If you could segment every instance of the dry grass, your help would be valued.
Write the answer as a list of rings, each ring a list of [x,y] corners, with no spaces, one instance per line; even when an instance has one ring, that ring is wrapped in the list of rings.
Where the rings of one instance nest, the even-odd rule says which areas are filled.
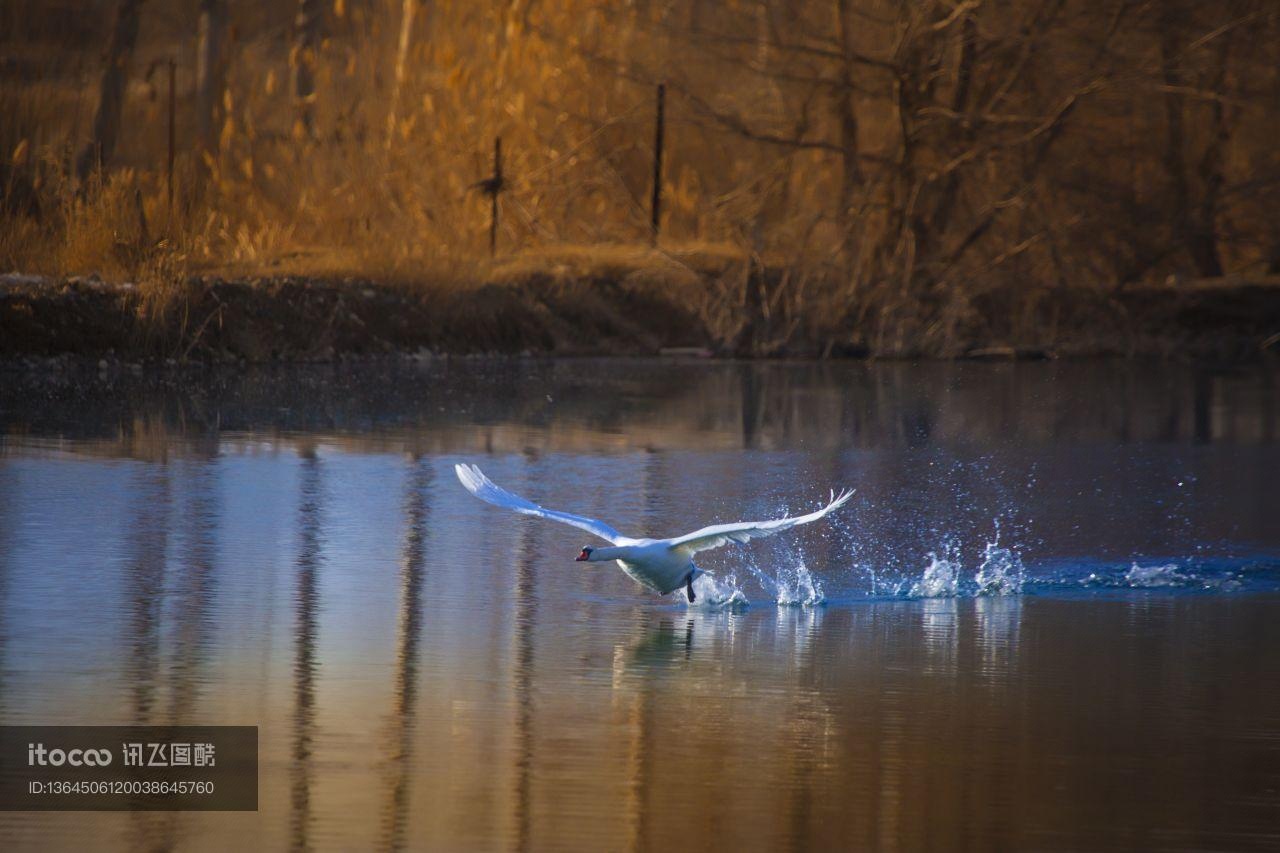
[[[0,35],[6,58],[0,88],[0,269],[99,276],[138,283],[140,315],[158,338],[186,308],[193,274],[376,281],[437,298],[482,293],[476,312],[516,310],[509,289],[531,289],[540,302],[519,311],[558,311],[604,329],[632,321],[663,323],[662,310],[688,313],[719,347],[741,353],[862,351],[883,354],[959,355],[984,336],[1052,343],[1064,286],[1082,303],[1106,308],[1107,291],[1136,279],[1159,280],[1191,266],[1168,197],[1165,88],[1155,7],[1134,7],[1118,30],[1110,4],[1068,4],[1060,16],[1042,15],[1038,4],[854,3],[865,14],[854,46],[872,60],[855,69],[857,97],[836,97],[840,51],[793,49],[832,29],[831,3],[719,4],[696,26],[674,7],[572,0],[556,4],[439,4],[416,18],[400,62],[401,2],[326,5],[328,33],[316,57],[315,132],[303,132],[289,80],[299,55],[289,48],[297,2],[230,4],[236,30],[213,149],[197,154],[193,69],[179,50],[177,206],[171,217],[164,187],[164,62],[195,37],[197,2],[146,6],[125,104],[122,137],[110,172],[80,185],[67,171],[88,132],[107,21],[68,23],[71,0],[17,0],[6,16],[45,41]],[[1186,89],[1230,92],[1221,176],[1190,177],[1191,194],[1222,184],[1216,223],[1226,266],[1253,273],[1280,244],[1271,216],[1280,168],[1273,145],[1274,93],[1272,39],[1238,40],[1220,54],[1204,47],[1234,33],[1218,10],[1178,3]],[[669,82],[663,237],[659,250],[647,247],[654,80]],[[1212,98],[1182,102],[1187,167],[1213,160]],[[493,137],[502,136],[506,179],[496,260],[488,252],[489,201],[474,185],[489,174]],[[857,182],[846,182],[844,118],[856,118]],[[982,116],[958,96],[962,77],[991,100]],[[1261,9],[1250,26],[1273,33],[1280,17]]]
[[[492,277],[496,280],[522,280],[538,275],[547,275],[560,278],[621,280],[637,273],[648,274],[670,280],[677,280],[683,277],[722,273],[745,262],[746,256],[742,249],[730,244],[695,242],[652,247],[642,244],[626,244],[612,243],[585,245],[564,244],[523,251],[507,258],[499,258],[493,266]]]
[[[169,55],[172,39],[188,39],[194,31],[193,3],[166,17],[146,17],[133,68],[116,168],[98,187],[76,187],[62,179],[76,147],[83,143],[92,115],[92,73],[70,73],[81,61],[53,46],[23,51],[24,62],[49,64],[40,81],[0,79],[0,106],[11,119],[0,125],[0,153],[23,142],[46,161],[29,172],[44,210],[36,223],[0,210],[0,262],[5,268],[122,277],[139,275],[119,249],[138,235],[133,193],[141,191],[152,239],[181,256],[188,272],[321,275],[460,285],[487,281],[517,254],[529,263],[541,249],[565,262],[587,244],[603,263],[626,243],[643,244],[648,229],[643,202],[651,127],[645,87],[620,87],[603,98],[592,61],[556,39],[519,31],[527,22],[511,20],[495,43],[490,11],[465,5],[434,10],[410,41],[406,76],[393,96],[386,77],[399,35],[399,3],[330,23],[337,32],[317,60],[316,134],[308,136],[294,122],[287,38],[294,7],[271,2],[238,24],[254,35],[235,44],[216,151],[195,154],[191,68],[179,65],[179,222],[163,222],[164,77],[155,64]],[[668,171],[667,227],[712,234],[692,166],[678,163]],[[487,258],[488,201],[471,186],[490,171],[490,147],[495,135],[503,136],[510,185],[503,198],[500,261],[492,265]],[[592,3],[576,0],[561,10],[543,12],[573,30],[592,30]],[[29,20],[38,24],[39,6],[27,3]],[[449,39],[422,38],[426,26]]]

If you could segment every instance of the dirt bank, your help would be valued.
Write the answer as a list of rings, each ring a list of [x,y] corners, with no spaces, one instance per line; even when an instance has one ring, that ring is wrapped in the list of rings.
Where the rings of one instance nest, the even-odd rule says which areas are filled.
[[[90,279],[0,275],[0,358],[71,356],[137,361],[320,361],[349,356],[401,353],[655,354],[665,349],[687,348],[725,355],[990,358],[1115,356],[1237,363],[1280,355],[1280,282],[1215,281],[1105,292],[1081,288],[1030,292],[994,290],[967,298],[963,306],[922,301],[889,312],[873,303],[853,304],[847,311],[785,322],[750,299],[723,297],[733,272],[685,269],[677,276],[622,269],[582,275],[557,269],[508,275],[480,285],[440,287],[321,277],[193,277],[169,290]],[[745,293],[757,284],[743,278]]]

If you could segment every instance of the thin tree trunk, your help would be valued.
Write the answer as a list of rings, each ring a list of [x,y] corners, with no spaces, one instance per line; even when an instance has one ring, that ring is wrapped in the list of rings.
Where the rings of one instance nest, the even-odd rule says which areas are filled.
[[[92,138],[82,151],[77,161],[77,175],[82,181],[95,169],[107,168],[114,154],[119,132],[126,83],[139,29],[139,11],[143,0],[120,0],[113,30],[106,57],[106,64],[101,81],[98,107],[95,118]]]
[[[299,0],[298,12],[295,18],[294,43],[291,58],[294,96],[297,112],[295,131],[299,136],[315,137],[314,105],[316,94],[315,68],[320,38],[322,7],[321,0]]]
[[[689,0],[688,5],[688,29],[690,33],[696,34],[701,32],[705,24],[705,10],[704,5],[707,0]]]
[[[841,88],[837,104],[840,133],[842,167],[839,200],[840,209],[838,219],[841,229],[842,247],[846,260],[852,261],[855,226],[853,215],[857,194],[862,185],[859,143],[859,129],[854,82],[854,46],[853,42],[854,12],[852,0],[837,0],[837,23],[843,57],[841,68]]]
[[[1181,241],[1186,239],[1189,226],[1189,213],[1190,193],[1186,174],[1185,153],[1184,98],[1179,92],[1182,83],[1177,59],[1180,48],[1176,32],[1177,21],[1175,12],[1167,10],[1161,22],[1160,51],[1162,81],[1165,87],[1164,106],[1166,115],[1164,165],[1171,193],[1170,204],[1174,226],[1172,239]]]
[[[405,76],[415,14],[419,0],[402,0],[402,13],[390,105],[387,122],[386,148],[390,149],[396,128],[398,103]]]
[[[781,114],[785,106],[780,88],[773,74],[774,53],[772,49],[770,0],[757,0],[755,12],[756,36],[755,64],[763,79],[769,114],[773,116]],[[763,253],[769,229],[780,218],[787,189],[788,177],[783,175],[780,179],[776,174],[764,181],[759,207],[753,219],[751,232],[752,252]]]
[[[1198,171],[1201,184],[1201,196],[1190,222],[1188,248],[1200,274],[1207,277],[1220,277],[1224,272],[1219,249],[1216,227],[1219,197],[1224,181],[1223,151],[1230,139],[1230,128],[1227,121],[1226,106],[1219,97],[1210,102],[1211,120],[1209,124],[1212,133],[1199,164]],[[1221,37],[1212,90],[1220,93],[1224,87],[1232,37],[1230,32]]]
[[[198,141],[202,153],[212,153],[218,149],[218,137],[221,129],[222,109],[226,65],[224,55],[227,27],[227,13],[226,0],[201,0],[198,28],[196,67],[196,101]]]
[[[1178,62],[1180,48],[1177,27],[1180,22],[1175,11],[1169,10],[1162,19],[1161,46],[1162,81],[1165,85],[1166,135],[1165,165],[1172,192],[1171,201],[1175,225],[1174,238],[1185,246],[1200,276],[1221,277],[1223,270],[1218,250],[1215,223],[1218,194],[1222,184],[1221,152],[1228,134],[1225,119],[1225,108],[1220,100],[1213,101],[1213,135],[1197,168],[1203,185],[1199,187],[1199,197],[1193,201],[1186,161],[1185,97],[1180,91],[1185,85]],[[1219,57],[1218,88],[1224,78],[1230,35],[1221,36],[1222,49]]]
[[[952,111],[958,115],[967,113],[972,86],[973,68],[976,56],[977,29],[974,12],[965,13],[960,29],[960,42],[956,74],[956,86],[951,106]],[[958,196],[960,170],[956,169],[946,176],[929,226],[938,239],[944,239]],[[969,123],[965,121],[956,134],[968,145],[972,144],[973,132]]]
[[[764,84],[770,90],[769,95],[775,103],[780,97],[777,81],[770,74],[770,63],[771,45],[769,0],[758,0],[755,7],[756,43],[756,53],[755,60],[757,67],[764,78]]]

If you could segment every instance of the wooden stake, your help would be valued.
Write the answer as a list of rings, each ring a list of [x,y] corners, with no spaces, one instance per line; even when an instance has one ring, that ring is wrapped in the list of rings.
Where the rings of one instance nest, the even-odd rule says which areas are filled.
[[[501,150],[501,138],[495,136],[493,162],[493,175],[491,179],[491,222],[489,238],[489,245],[491,258],[495,255],[497,234],[499,219],[499,210],[498,197],[503,185]]]
[[[171,229],[174,216],[174,177],[176,138],[176,60],[170,59],[168,63],[168,150],[166,178],[167,184],[168,217]]]
[[[142,195],[140,188],[135,186],[134,198],[133,198],[139,231],[137,247],[140,252],[144,252],[151,247],[151,243]]]
[[[665,84],[658,84],[657,89],[655,133],[651,211],[651,244],[656,246],[658,241],[660,228],[664,132],[665,120],[664,116]]]

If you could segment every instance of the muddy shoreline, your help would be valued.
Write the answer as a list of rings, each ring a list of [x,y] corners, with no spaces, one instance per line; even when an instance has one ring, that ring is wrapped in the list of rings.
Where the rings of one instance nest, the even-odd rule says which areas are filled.
[[[131,284],[106,282],[94,277],[54,278],[0,275],[0,364],[11,366],[96,363],[99,369],[134,370],[148,364],[314,362],[396,356],[427,357],[486,354],[578,356],[684,354],[742,357],[930,358],[1017,359],[1103,357],[1140,358],[1222,364],[1275,360],[1280,354],[1280,282],[1215,281],[1129,288],[1103,295],[1094,290],[985,293],[973,302],[969,313],[946,348],[900,339],[888,347],[867,321],[852,316],[821,335],[800,333],[764,352],[750,345],[760,332],[750,324],[727,340],[672,290],[632,285],[625,280],[536,278],[445,290],[357,280],[290,277],[232,279],[195,276],[176,293],[162,294]],[[916,324],[924,328],[933,320],[923,315]]]

